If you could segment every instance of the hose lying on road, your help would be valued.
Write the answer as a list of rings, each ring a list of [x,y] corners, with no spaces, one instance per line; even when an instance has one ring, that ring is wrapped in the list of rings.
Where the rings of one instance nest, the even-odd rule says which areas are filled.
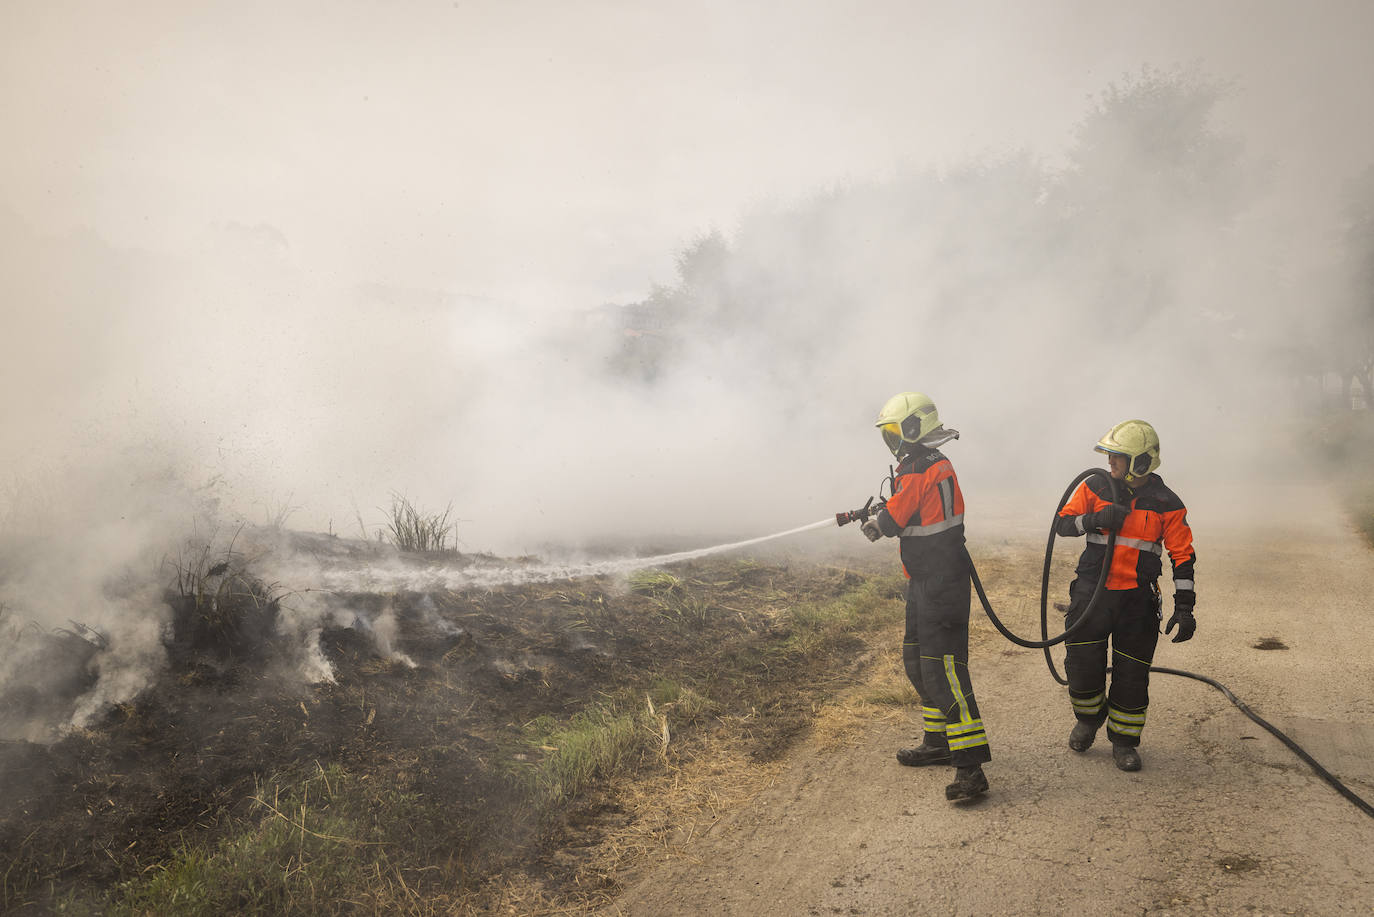
[[[1058,684],[1067,685],[1067,679],[1060,676],[1050,655],[1049,647],[1062,642],[1080,628],[1096,610],[1104,588],[1116,540],[1116,533],[1109,533],[1101,573],[1090,603],[1076,622],[1055,638],[1048,638],[1048,589],[1056,530],[1052,520],[1042,575],[1040,606],[1041,640],[1033,641],[1017,636],[1004,626],[992,609],[970,556],[968,560],[972,583],[987,615],[999,632],[1010,641],[1020,646],[1043,649],[1047,665]],[[1179,676],[1203,682],[1222,692],[1241,712],[1281,741],[1339,793],[1368,816],[1374,817],[1374,806],[1356,794],[1312,757],[1304,748],[1252,710],[1224,685],[1210,677],[1178,669],[1150,666],[1149,672]],[[1078,485],[1092,475],[1106,475],[1112,490],[1113,502],[1121,502],[1117,482],[1101,469],[1088,469],[1077,476],[1065,491],[1054,513],[1055,519]]]
[[[1240,700],[1224,685],[1206,676],[1186,671],[1163,667],[1151,666],[1150,671],[1189,678],[1209,684],[1220,691],[1243,713],[1253,721],[1275,736],[1304,761],[1320,776],[1349,801],[1366,814],[1374,818],[1374,807],[1352,791],[1311,756],[1307,751],[1281,731],[1252,711],[1244,702]]]

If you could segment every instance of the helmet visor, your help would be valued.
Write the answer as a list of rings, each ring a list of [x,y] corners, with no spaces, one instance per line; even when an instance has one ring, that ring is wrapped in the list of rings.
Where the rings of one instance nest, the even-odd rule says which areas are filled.
[[[903,441],[899,424],[895,422],[889,422],[879,426],[882,436],[890,451],[896,454],[901,446]]]

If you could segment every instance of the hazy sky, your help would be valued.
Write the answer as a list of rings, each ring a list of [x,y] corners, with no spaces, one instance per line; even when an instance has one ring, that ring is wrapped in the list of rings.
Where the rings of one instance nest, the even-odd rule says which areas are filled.
[[[472,548],[515,548],[575,537],[583,525],[651,534],[678,532],[690,511],[718,521],[765,489],[781,444],[766,431],[779,401],[804,402],[809,393],[770,391],[765,367],[735,379],[687,372],[657,393],[585,385],[578,355],[542,344],[550,315],[645,298],[654,282],[670,283],[681,248],[714,226],[729,235],[744,211],[764,200],[795,201],[822,189],[1020,148],[1054,165],[1096,95],[1128,73],[1190,65],[1235,87],[1220,113],[1252,158],[1272,165],[1280,215],[1261,230],[1323,248],[1339,183],[1374,162],[1367,94],[1374,81],[1374,4],[1367,2],[812,2],[179,2],[80,3],[46,0],[0,5],[0,249],[5,349],[0,459],[27,491],[27,472],[138,459],[180,467],[187,481],[250,479],[258,519],[297,503],[302,523],[351,533],[397,490],[435,507],[454,499]],[[840,416],[803,474],[835,480],[774,498],[792,513],[740,518],[732,534],[746,536],[812,521],[878,476],[853,465],[875,445],[867,418],[895,390],[928,388],[976,442],[1017,410],[1007,392],[1035,401],[1039,356],[1025,347],[952,363],[836,361],[815,374]],[[1229,414],[1222,396],[1171,391],[1153,381],[1109,392],[1055,442],[1089,443],[1122,414],[1161,416],[1185,404]],[[358,304],[359,284],[447,293],[450,304],[410,295]],[[1023,318],[1053,352],[1053,290]],[[668,501],[664,520],[634,513],[646,493]],[[986,440],[961,448],[998,470],[1001,459]],[[558,455],[557,485],[545,484],[551,448]]]
[[[1051,161],[1068,143],[1089,97],[1129,71],[1200,62],[1210,74],[1239,83],[1230,111],[1247,136],[1315,194],[1374,159],[1367,89],[1374,84],[1374,5],[1362,0],[1127,2],[670,2],[375,2],[371,0],[87,3],[16,0],[0,7],[0,113],[7,139],[0,157],[0,203],[44,233],[90,228],[113,245],[187,252],[227,223],[278,233],[293,264],[312,275],[431,287],[534,304],[583,306],[642,298],[650,282],[670,279],[674,252],[713,225],[728,231],[743,205],[762,197],[801,195],[827,183],[889,174],[903,166],[945,163],[970,152],[1023,147]]]

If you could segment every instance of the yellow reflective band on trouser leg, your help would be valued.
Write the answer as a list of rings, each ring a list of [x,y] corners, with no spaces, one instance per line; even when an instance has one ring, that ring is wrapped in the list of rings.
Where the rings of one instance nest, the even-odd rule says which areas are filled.
[[[950,749],[954,751],[989,744],[981,719],[974,719],[967,723],[951,724],[947,726],[946,733]]]
[[[1107,725],[1109,732],[1114,732],[1126,736],[1139,737],[1145,724],[1147,708],[1142,708],[1138,711],[1132,712],[1123,711],[1113,707],[1109,707]]]
[[[922,705],[923,724],[925,731],[933,733],[945,733],[946,729],[946,721],[942,712],[937,708]]]
[[[946,733],[951,751],[966,749],[988,744],[986,735],[981,718],[972,717],[968,700],[959,681],[955,660],[952,655],[944,655],[942,659],[945,676],[953,694],[959,715],[957,720],[950,718],[946,725]]]
[[[1091,717],[1095,717],[1101,712],[1106,700],[1105,693],[1101,692],[1089,698],[1075,698],[1071,696],[1071,702],[1075,714]]]

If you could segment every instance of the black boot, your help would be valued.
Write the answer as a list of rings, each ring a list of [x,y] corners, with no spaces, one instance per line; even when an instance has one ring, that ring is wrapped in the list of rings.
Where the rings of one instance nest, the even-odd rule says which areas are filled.
[[[917,767],[939,764],[949,764],[951,759],[950,751],[947,745],[938,745],[925,740],[919,746],[900,749],[896,754],[899,763],[906,766]]]
[[[946,787],[946,799],[952,801],[960,801],[974,798],[987,792],[989,785],[986,777],[980,765],[956,768],[956,780]]]
[[[1142,761],[1140,755],[1135,747],[1113,744],[1112,749],[1113,758],[1116,765],[1120,770],[1131,772],[1142,770]]]
[[[1085,752],[1093,743],[1099,726],[1080,719],[1072,729],[1068,742],[1070,748],[1077,752]]]

